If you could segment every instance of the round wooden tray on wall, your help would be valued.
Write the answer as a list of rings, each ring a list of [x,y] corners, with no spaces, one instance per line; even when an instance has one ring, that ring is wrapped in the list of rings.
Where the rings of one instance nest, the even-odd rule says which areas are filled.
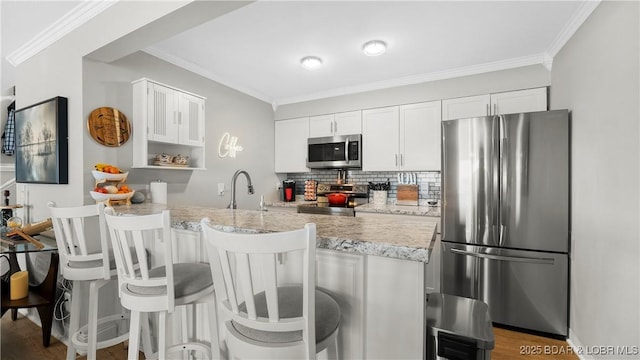
[[[101,107],[92,111],[88,118],[87,125],[90,134],[93,139],[99,143],[106,146],[115,147],[123,145],[130,138],[131,132],[131,126],[125,115],[117,109],[109,107]]]

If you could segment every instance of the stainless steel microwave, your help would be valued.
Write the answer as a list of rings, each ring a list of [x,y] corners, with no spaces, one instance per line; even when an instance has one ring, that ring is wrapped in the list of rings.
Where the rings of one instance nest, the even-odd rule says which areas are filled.
[[[330,137],[308,138],[307,167],[312,169],[341,168],[362,168],[362,134],[356,134],[354,135],[343,135]]]

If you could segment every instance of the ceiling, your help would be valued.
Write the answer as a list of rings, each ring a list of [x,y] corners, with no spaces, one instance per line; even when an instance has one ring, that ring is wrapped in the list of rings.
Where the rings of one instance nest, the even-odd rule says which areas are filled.
[[[270,103],[278,105],[376,89],[536,64],[551,66],[553,57],[592,11],[594,2],[582,1],[411,1],[407,2],[389,1],[258,1],[154,45],[143,51]],[[59,16],[63,16],[81,5],[82,1],[46,2],[28,2],[2,1],[3,36],[3,57],[16,49],[6,48],[4,20],[8,18],[20,31],[10,28],[12,46],[18,47],[30,40]],[[370,58],[362,53],[362,44],[373,39],[384,40],[388,45],[387,53]],[[300,66],[300,58],[310,55],[322,57],[324,64],[320,69],[306,70]]]

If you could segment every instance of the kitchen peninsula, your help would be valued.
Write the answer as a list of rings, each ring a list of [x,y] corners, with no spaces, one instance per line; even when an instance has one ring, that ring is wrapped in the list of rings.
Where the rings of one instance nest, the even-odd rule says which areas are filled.
[[[424,318],[426,266],[435,245],[436,233],[439,217],[414,217],[392,222],[371,218],[345,217],[270,211],[219,209],[189,206],[176,206],[144,203],[137,205],[115,207],[116,212],[124,214],[141,215],[159,212],[166,209],[170,209],[176,247],[180,253],[189,247],[196,248],[196,252],[204,253],[201,235],[200,219],[207,217],[216,225],[225,231],[253,233],[285,231],[301,228],[307,223],[315,223],[317,228],[317,285],[331,292],[340,304],[342,314],[339,344],[340,358],[419,359],[423,357],[425,333]],[[284,259],[281,265],[287,267],[287,262],[294,259]],[[195,261],[208,261],[201,257]]]

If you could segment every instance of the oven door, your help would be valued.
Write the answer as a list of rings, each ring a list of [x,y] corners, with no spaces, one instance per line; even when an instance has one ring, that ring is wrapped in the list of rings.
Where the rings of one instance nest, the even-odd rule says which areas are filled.
[[[349,135],[329,137],[313,138],[309,138],[308,142],[307,167],[312,168],[361,168],[362,163],[361,158],[362,135]]]

